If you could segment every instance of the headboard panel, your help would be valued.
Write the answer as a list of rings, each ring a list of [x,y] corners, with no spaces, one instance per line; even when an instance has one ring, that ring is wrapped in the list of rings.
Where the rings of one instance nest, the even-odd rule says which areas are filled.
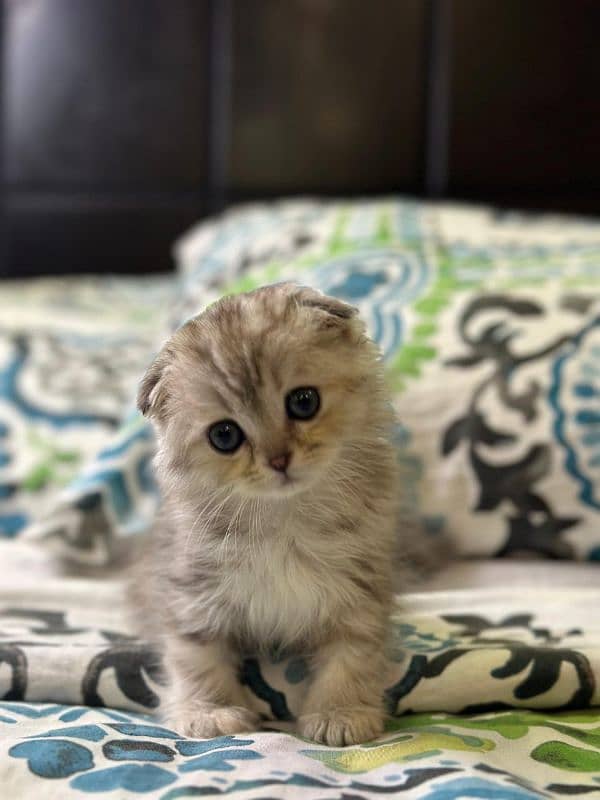
[[[164,0],[3,0],[3,75],[1,276],[91,271],[144,272],[171,268],[170,245],[174,237],[198,218],[239,200],[288,194],[355,194],[395,193],[480,200],[499,204],[600,213],[600,61],[596,58],[600,7],[594,0],[505,0],[498,4],[460,0]]]

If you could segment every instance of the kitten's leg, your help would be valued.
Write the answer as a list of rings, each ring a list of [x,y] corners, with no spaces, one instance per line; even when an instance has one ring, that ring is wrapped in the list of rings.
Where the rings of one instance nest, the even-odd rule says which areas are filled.
[[[179,637],[172,637],[167,642],[165,664],[169,681],[169,686],[162,709],[167,724],[181,734],[193,737],[206,738],[260,729],[259,715],[247,708],[243,690],[238,678],[238,659],[230,646],[221,641],[201,643]]]
[[[336,636],[320,648],[315,657],[313,682],[308,691],[299,725],[300,735],[331,746],[344,746],[372,740],[383,732],[384,722],[383,698],[385,677],[384,634],[373,637],[362,637],[351,629],[337,632]]]

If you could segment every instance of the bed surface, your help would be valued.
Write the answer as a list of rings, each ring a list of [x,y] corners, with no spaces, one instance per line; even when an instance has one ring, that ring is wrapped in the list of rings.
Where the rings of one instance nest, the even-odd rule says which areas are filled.
[[[443,800],[466,797],[495,797],[516,800],[593,792],[600,778],[597,735],[600,719],[598,690],[600,674],[600,623],[587,612],[600,604],[594,566],[577,564],[460,561],[451,565],[400,602],[394,629],[388,696],[389,707],[398,713],[379,742],[346,749],[322,747],[296,737],[290,718],[299,704],[307,670],[302,659],[246,661],[243,673],[250,699],[267,718],[263,732],[205,741],[184,739],[162,727],[153,712],[161,680],[151,648],[131,636],[123,601],[123,575],[117,570],[102,579],[65,577],[65,569],[32,545],[3,544],[0,554],[6,567],[0,593],[0,679],[5,699],[0,705],[0,777],[8,796],[62,798],[90,793],[116,797],[145,796],[167,800],[179,797],[231,795],[246,798],[372,798],[387,795]]]
[[[438,410],[424,401],[447,367],[443,347],[446,335],[473,297],[487,292],[486,279],[493,275],[495,290],[531,297],[552,273],[557,289],[543,307],[508,304],[539,322],[555,317],[572,325],[594,358],[595,294],[582,298],[580,289],[600,282],[600,225],[575,221],[558,225],[498,219],[487,210],[423,207],[413,202],[385,199],[377,203],[295,203],[241,210],[194,231],[178,244],[179,278],[142,281],[84,279],[7,285],[0,294],[0,605],[0,785],[6,798],[69,798],[94,794],[110,798],[227,796],[257,800],[400,797],[449,800],[468,797],[516,800],[600,793],[600,639],[597,510],[580,499],[577,488],[589,473],[564,475],[561,450],[568,437],[545,443],[546,453],[558,453],[553,469],[527,494],[513,491],[532,476],[518,477],[509,496],[499,496],[472,476],[467,445],[489,455],[497,443],[526,448],[551,429],[551,413],[566,414],[571,406],[547,403],[523,440],[501,425],[475,427],[487,441],[467,442],[473,427],[448,415],[447,456],[440,457]],[[292,722],[311,674],[305,658],[247,657],[240,675],[249,699],[265,717],[264,730],[244,736],[192,741],[164,728],[155,714],[161,682],[158,654],[130,630],[124,603],[124,580],[133,545],[152,518],[157,501],[148,470],[154,444],[147,428],[132,410],[136,380],[168,330],[222,292],[302,274],[323,288],[352,294],[380,337],[400,406],[428,408],[422,417],[407,415],[414,437],[399,441],[416,499],[421,475],[426,477],[424,518],[434,536],[446,521],[459,522],[459,540],[472,557],[455,561],[399,599],[391,624],[386,702],[391,715],[386,734],[380,741],[346,749],[320,747],[294,735]],[[459,348],[452,386],[475,390],[494,363]],[[536,379],[564,369],[564,392],[583,393],[561,352],[536,365]],[[435,462],[435,480],[416,456],[422,447]],[[589,560],[539,560],[540,552]],[[524,552],[528,559],[473,557]],[[570,260],[566,286],[557,254]],[[387,305],[387,279],[395,281],[395,300]],[[490,406],[506,415],[505,399]],[[520,431],[517,393],[517,415],[507,419]],[[474,492],[485,489],[478,509]],[[571,487],[559,497],[552,487]],[[528,515],[522,501],[536,506]]]

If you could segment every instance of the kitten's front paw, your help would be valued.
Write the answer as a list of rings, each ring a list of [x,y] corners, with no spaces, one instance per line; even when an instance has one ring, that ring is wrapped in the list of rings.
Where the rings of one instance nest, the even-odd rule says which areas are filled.
[[[169,727],[184,736],[192,738],[211,738],[224,735],[230,735],[260,730],[260,720],[258,715],[246,708],[237,706],[208,706],[199,708],[197,707],[184,710],[170,716],[165,723]]]
[[[364,706],[357,706],[346,708],[337,708],[301,716],[299,720],[299,731],[302,736],[330,746],[346,746],[365,742],[374,739],[382,733],[384,728],[384,722],[383,715],[380,709]]]

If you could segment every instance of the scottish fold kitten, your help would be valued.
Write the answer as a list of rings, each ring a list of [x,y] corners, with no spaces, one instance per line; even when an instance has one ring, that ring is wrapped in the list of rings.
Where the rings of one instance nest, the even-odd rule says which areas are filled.
[[[297,728],[303,736],[331,745],[347,745],[372,739],[383,731],[384,643],[391,593],[393,553],[396,538],[398,485],[395,453],[390,443],[391,409],[385,387],[381,360],[354,308],[309,289],[283,284],[220,300],[183,326],[167,342],[141,382],[138,406],[154,423],[158,437],[156,467],[165,503],[148,552],[150,606],[143,607],[145,617],[156,620],[163,645],[169,685],[165,706],[169,724],[182,734],[204,738],[255,730],[260,720],[247,706],[237,677],[241,656],[275,647],[310,655],[314,672]]]

